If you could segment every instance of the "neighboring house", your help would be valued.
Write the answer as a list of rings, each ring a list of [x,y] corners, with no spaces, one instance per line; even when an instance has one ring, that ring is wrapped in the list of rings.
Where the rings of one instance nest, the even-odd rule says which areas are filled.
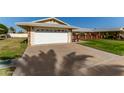
[[[95,29],[97,28],[92,29],[84,28],[80,28],[73,30],[74,34],[73,32],[73,37],[74,41],[85,40],[98,39],[102,39],[106,38],[107,40],[107,38],[112,39],[124,39],[123,36],[124,38],[124,32],[123,28],[99,28]]]
[[[122,28],[102,29],[96,29],[82,28],[73,26],[66,23],[56,18],[45,18],[47,19],[38,20],[31,22],[23,22],[15,23],[19,26],[24,29],[28,32],[28,43],[29,45],[46,44],[63,43],[68,43],[75,42],[80,40],[93,39],[99,39],[107,37],[105,36],[114,35],[116,39],[117,37],[118,39],[120,32],[121,34],[123,30]]]

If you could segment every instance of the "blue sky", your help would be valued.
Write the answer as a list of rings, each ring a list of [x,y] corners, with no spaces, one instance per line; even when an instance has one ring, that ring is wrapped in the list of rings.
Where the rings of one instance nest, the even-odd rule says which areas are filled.
[[[84,28],[113,28],[120,27],[124,27],[124,17],[56,17],[59,18],[61,20],[66,22],[70,24],[71,25],[78,26]],[[36,20],[42,19],[45,17],[0,17],[0,23],[7,25],[8,27],[11,26],[15,27],[18,32],[20,30],[19,27],[18,27],[14,24],[17,22],[28,22]]]

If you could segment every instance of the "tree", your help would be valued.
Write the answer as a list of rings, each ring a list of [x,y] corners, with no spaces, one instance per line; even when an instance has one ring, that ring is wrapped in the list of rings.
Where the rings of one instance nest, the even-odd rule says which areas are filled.
[[[16,33],[16,31],[14,27],[10,27],[9,30],[9,32],[14,33]]]
[[[0,24],[0,29],[1,27],[0,32],[0,34],[7,34],[8,32],[8,27],[2,24]]]

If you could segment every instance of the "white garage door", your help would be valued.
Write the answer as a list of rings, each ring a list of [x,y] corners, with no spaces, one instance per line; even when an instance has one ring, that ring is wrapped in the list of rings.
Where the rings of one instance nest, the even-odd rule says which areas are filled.
[[[32,45],[41,44],[48,44],[61,43],[67,43],[68,41],[68,32],[32,32],[31,37],[31,43]]]

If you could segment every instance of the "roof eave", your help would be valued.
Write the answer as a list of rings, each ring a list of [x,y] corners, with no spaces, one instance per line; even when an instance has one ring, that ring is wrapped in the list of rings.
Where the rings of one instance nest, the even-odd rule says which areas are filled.
[[[51,19],[54,19],[64,24],[69,26],[69,24],[64,22],[65,21],[63,21],[59,19],[54,17],[50,17],[50,18],[41,19],[33,21],[31,22],[36,22],[43,21]]]
[[[26,27],[36,27],[49,28],[59,28],[72,29],[76,29],[76,27],[58,27],[54,26],[56,27],[52,26],[40,26],[28,25],[16,24],[17,26],[25,28]]]

